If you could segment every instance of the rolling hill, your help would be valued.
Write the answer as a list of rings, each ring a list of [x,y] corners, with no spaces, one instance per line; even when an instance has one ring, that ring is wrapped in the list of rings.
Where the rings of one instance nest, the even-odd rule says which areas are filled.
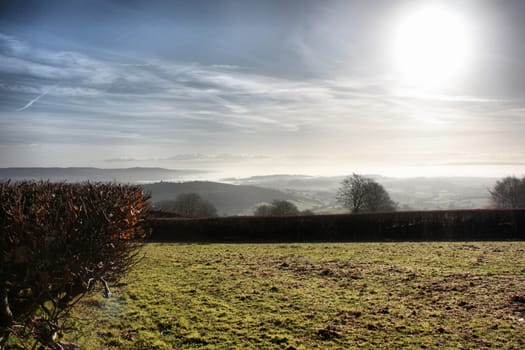
[[[248,185],[235,185],[215,182],[200,181],[184,182],[179,183],[163,182],[143,185],[144,189],[151,193],[153,202],[158,202],[164,200],[171,200],[176,198],[179,193],[197,193],[203,198],[214,204],[218,210],[219,215],[248,215],[252,214],[256,206],[262,203],[267,203],[273,200],[288,200],[293,202],[300,208],[309,208],[318,205],[317,201],[303,196],[274,189],[270,189]]]

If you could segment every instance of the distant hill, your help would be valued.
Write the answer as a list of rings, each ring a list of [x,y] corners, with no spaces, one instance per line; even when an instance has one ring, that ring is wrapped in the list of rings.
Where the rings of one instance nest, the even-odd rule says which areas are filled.
[[[203,198],[214,204],[218,210],[219,215],[247,215],[252,214],[256,206],[262,203],[267,203],[273,200],[291,200],[300,207],[307,208],[317,205],[315,201],[299,195],[288,193],[274,189],[270,189],[247,185],[236,185],[214,182],[198,181],[181,183],[163,182],[143,185],[144,189],[152,194],[152,199],[154,203],[164,200],[171,200],[176,198],[179,193],[197,193]]]
[[[485,208],[490,206],[489,194],[488,190],[495,184],[498,178],[474,177],[430,177],[394,178],[375,175],[364,175],[374,179],[385,187],[394,201],[398,202],[400,210],[466,209]],[[316,208],[318,212],[336,212],[341,210],[335,199],[336,192],[345,176],[321,177],[298,175],[272,175],[268,176],[257,176],[246,178],[229,178],[223,180],[235,184],[259,186],[276,189],[305,196],[319,200],[323,204]]]
[[[105,169],[90,167],[70,167],[66,168],[54,167],[46,168],[34,167],[20,168],[0,168],[0,180],[5,180],[10,179],[14,181],[25,180],[47,180],[56,182],[60,181],[73,182],[93,181],[106,182],[134,183],[155,182],[165,180],[177,180],[185,176],[198,173],[197,171],[189,170],[175,170],[160,168],[142,168],[138,167],[132,168]]]

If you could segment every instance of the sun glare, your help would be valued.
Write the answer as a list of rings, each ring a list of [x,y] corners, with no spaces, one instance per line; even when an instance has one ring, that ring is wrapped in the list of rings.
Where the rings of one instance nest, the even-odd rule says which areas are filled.
[[[465,71],[467,67],[471,50],[471,38],[467,21],[458,14],[440,7],[425,7],[409,11],[400,18],[395,31],[392,50],[395,69],[402,80],[417,87],[438,87],[455,83]]]

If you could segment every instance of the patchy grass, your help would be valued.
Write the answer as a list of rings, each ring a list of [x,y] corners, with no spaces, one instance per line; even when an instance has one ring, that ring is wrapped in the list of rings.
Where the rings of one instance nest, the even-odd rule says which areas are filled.
[[[113,296],[107,300],[97,295],[84,300],[76,310],[77,329],[69,338],[86,349],[104,348],[109,349],[252,349],[401,348],[525,348],[525,242],[470,243],[356,243],[320,244],[148,244],[145,249],[146,258],[113,290]]]

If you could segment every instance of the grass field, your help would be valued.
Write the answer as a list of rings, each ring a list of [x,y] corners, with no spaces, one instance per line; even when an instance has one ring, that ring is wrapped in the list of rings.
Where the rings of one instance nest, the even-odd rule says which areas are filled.
[[[496,348],[525,349],[525,242],[441,243],[248,244],[148,244],[144,250],[146,257],[129,275],[113,288],[113,296],[107,300],[96,294],[86,299],[77,309],[78,329],[68,337],[86,349],[281,349],[376,348]]]

